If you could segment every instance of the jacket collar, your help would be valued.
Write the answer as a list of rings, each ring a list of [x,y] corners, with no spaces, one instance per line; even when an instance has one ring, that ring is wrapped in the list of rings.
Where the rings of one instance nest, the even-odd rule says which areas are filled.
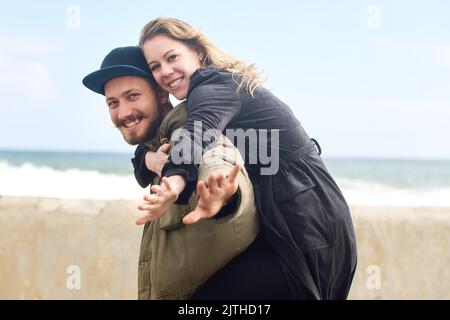
[[[173,132],[177,129],[182,127],[186,120],[187,116],[187,102],[182,102],[175,107],[166,114],[157,130],[154,138],[144,143],[151,151],[156,152],[161,145],[165,143],[170,143],[170,139]]]

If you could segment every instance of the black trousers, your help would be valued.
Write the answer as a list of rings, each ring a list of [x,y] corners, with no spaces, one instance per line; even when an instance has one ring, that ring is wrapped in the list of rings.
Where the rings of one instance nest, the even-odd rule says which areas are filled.
[[[240,255],[236,257],[224,267],[217,272],[201,286],[191,298],[193,300],[245,300],[243,299],[270,300],[291,299],[293,298],[282,270],[278,255],[276,253],[264,239],[260,233],[255,241]]]

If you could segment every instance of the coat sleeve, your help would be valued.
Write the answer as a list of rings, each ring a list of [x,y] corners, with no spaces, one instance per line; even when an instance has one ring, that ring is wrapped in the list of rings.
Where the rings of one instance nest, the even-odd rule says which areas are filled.
[[[156,174],[151,171],[146,167],[145,160],[145,156],[149,149],[145,144],[139,144],[136,149],[134,154],[134,158],[131,159],[132,164],[134,169],[134,174],[137,181],[140,186],[144,188],[148,186],[153,180],[155,178]]]
[[[174,147],[171,152],[168,163],[163,168],[162,175],[168,177],[174,175],[179,175],[183,176],[186,182],[186,187],[175,204],[186,204],[195,188],[197,180],[197,170],[201,157],[205,150],[212,142],[217,141],[218,137],[226,128],[230,121],[234,119],[239,113],[242,103],[230,74],[224,74],[214,70],[207,70],[199,69],[192,75],[188,98],[188,110],[187,119],[183,127],[183,132],[175,143]],[[208,140],[203,138],[208,136]]]
[[[238,206],[240,202],[241,194],[240,189],[238,189],[236,193],[232,195],[232,196],[216,215],[213,217],[216,219],[222,218],[232,214],[237,211]]]
[[[207,182],[209,175],[213,173],[221,173],[227,175],[232,169],[234,164],[238,163],[241,165],[241,169],[237,176],[238,188],[237,192],[228,200],[226,204],[213,218],[218,219],[227,217],[226,221],[237,219],[252,219],[244,216],[255,214],[256,208],[252,183],[245,168],[243,159],[239,151],[225,136],[219,137],[219,143],[214,147],[210,149],[203,155],[204,161],[198,171],[198,179]]]

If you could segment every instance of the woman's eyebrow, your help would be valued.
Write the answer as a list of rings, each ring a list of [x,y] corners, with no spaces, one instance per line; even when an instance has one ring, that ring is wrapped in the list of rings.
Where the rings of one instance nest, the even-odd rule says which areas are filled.
[[[176,49],[172,49],[168,51],[163,55],[163,58],[168,54]]]
[[[176,49],[172,49],[168,51],[163,55],[163,58],[167,57],[165,56],[167,55],[171,52],[175,50]],[[149,65],[153,63],[157,63],[157,61],[151,61],[147,64]]]

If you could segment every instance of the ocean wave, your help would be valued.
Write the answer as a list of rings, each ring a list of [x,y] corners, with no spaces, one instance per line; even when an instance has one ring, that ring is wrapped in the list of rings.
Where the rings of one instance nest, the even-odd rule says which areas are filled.
[[[123,175],[107,174],[92,170],[81,170],[77,169],[59,170],[44,166],[39,166],[29,163],[25,163],[19,166],[13,166],[5,161],[0,161],[0,195],[9,196],[29,196],[74,199],[102,199],[106,200],[115,199],[142,199],[142,197],[147,191],[139,187],[135,179],[132,175]]]
[[[140,200],[149,190],[140,188],[132,175],[121,175],[101,173],[97,171],[74,169],[61,170],[29,163],[25,163],[19,166],[14,166],[5,161],[0,161],[0,195],[9,196],[30,196],[75,199],[101,199],[105,200],[120,199],[129,199]],[[336,181],[341,189],[347,201],[351,205],[390,206],[450,206],[450,187],[424,189],[419,186],[415,188],[399,188],[371,181],[337,177]]]
[[[445,207],[450,206],[450,187],[429,188],[425,189],[421,186],[404,188],[397,188],[387,185],[370,181],[341,178],[336,180],[347,201],[351,205],[389,206],[441,206]]]

